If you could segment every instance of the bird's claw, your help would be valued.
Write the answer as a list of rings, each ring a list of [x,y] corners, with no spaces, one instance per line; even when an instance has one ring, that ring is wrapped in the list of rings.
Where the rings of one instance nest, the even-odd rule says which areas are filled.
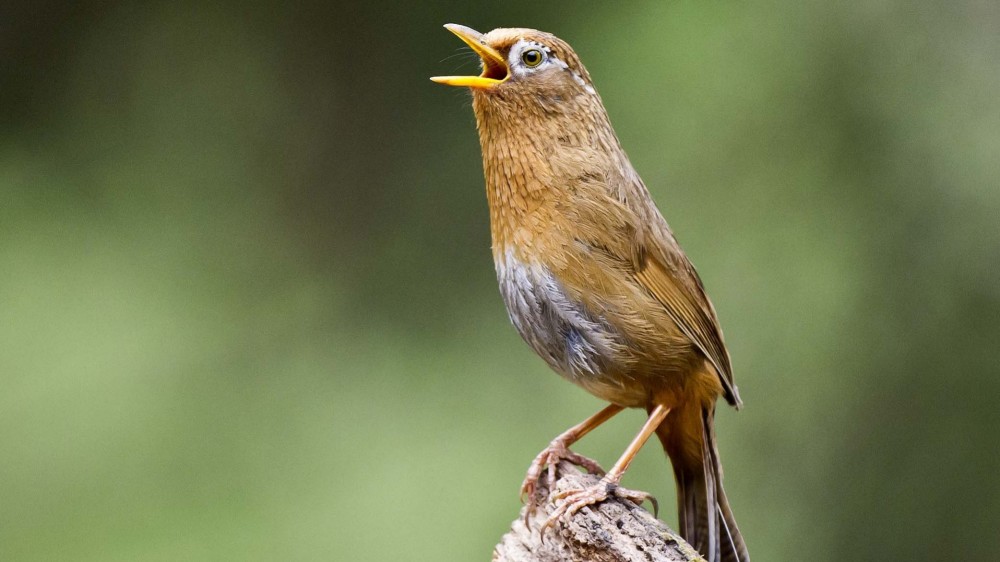
[[[628,489],[619,486],[616,482],[603,477],[598,483],[593,486],[582,489],[568,489],[553,495],[553,501],[564,500],[549,516],[541,526],[539,532],[543,537],[547,528],[554,525],[556,521],[563,517],[570,517],[584,507],[604,501],[611,495],[640,505],[648,499],[654,507],[654,518],[658,513],[658,503],[655,497],[646,492]]]
[[[546,474],[546,485],[550,493],[554,488],[557,477],[557,465],[564,460],[586,469],[589,473],[602,476],[606,473],[596,461],[572,451],[559,439],[553,441],[537,455],[529,467],[521,487],[521,498],[523,502],[526,497],[530,500],[535,494],[538,482],[544,470]]]
[[[555,489],[555,485],[558,475],[558,464],[564,460],[585,469],[589,473],[602,476],[606,473],[596,461],[572,451],[568,447],[565,442],[560,439],[555,439],[535,457],[530,466],[522,483],[521,490],[521,501],[527,505],[525,512],[525,521],[528,522],[530,515],[538,505],[538,499],[536,495],[538,482],[545,472],[545,484],[550,493]]]

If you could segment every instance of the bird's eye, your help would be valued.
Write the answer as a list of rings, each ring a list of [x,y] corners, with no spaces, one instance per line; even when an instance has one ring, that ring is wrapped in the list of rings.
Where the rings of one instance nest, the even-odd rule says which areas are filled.
[[[530,49],[521,54],[521,58],[522,62],[529,67],[535,67],[539,65],[543,60],[543,56],[540,50],[534,49]]]

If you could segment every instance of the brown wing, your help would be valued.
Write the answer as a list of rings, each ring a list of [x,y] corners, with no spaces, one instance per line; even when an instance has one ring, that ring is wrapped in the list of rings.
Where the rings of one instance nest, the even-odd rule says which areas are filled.
[[[576,185],[576,195],[563,210],[574,227],[567,230],[575,233],[576,240],[615,259],[623,269],[623,273],[631,274],[637,283],[662,305],[669,317],[714,366],[724,390],[724,396],[729,403],[739,408],[741,401],[733,381],[731,364],[714,311],[694,268],[679,249],[666,223],[655,209],[647,210],[641,215],[617,198],[607,197],[607,187],[598,181],[592,184],[582,183]],[[653,239],[662,241],[655,249],[648,246]],[[640,200],[648,200],[648,192],[634,198]]]
[[[644,287],[662,304],[669,315],[690,340],[699,348],[714,366],[724,387],[726,400],[738,409],[742,404],[733,380],[730,358],[723,341],[721,332],[711,304],[704,292],[701,282],[694,268],[682,257],[680,266],[687,270],[675,274],[653,257],[646,253],[635,274],[636,280]],[[692,282],[686,284],[678,277],[687,275]]]

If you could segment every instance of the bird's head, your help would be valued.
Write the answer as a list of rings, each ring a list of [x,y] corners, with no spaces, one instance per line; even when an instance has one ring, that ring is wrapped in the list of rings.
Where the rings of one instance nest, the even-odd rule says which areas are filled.
[[[567,193],[602,193],[641,188],[641,182],[620,145],[589,74],[572,48],[564,41],[549,33],[523,28],[501,28],[482,34],[464,26],[449,23],[446,28],[467,44],[482,59],[482,73],[477,76],[449,76],[431,78],[436,82],[448,85],[468,87],[472,93],[490,210],[495,252],[503,252],[507,243],[527,244],[535,229],[548,229],[551,225],[540,219],[548,205],[560,205]]]
[[[465,42],[482,59],[482,73],[477,76],[448,76],[431,78],[436,82],[448,85],[468,87],[472,92],[494,232],[494,241],[508,239],[524,213],[540,205],[540,201],[553,198],[586,182],[608,185],[639,181],[618,141],[589,75],[576,54],[566,42],[549,33],[523,28],[501,28],[482,34],[464,26],[449,23],[446,28]]]
[[[483,34],[463,25],[447,24],[446,28],[456,35],[480,56],[483,70],[479,76],[452,76],[432,77],[433,81],[443,84],[470,87],[478,105],[491,106],[502,114],[510,110],[529,111],[534,108],[548,112],[577,107],[581,102],[600,103],[588,73],[571,47],[564,41],[549,33],[526,28],[500,28]]]

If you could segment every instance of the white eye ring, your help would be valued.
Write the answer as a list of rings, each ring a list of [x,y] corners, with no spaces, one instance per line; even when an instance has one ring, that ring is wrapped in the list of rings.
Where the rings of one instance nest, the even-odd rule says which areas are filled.
[[[545,56],[542,50],[535,48],[531,48],[522,52],[520,58],[522,63],[529,68],[534,68],[539,66],[545,60]]]

